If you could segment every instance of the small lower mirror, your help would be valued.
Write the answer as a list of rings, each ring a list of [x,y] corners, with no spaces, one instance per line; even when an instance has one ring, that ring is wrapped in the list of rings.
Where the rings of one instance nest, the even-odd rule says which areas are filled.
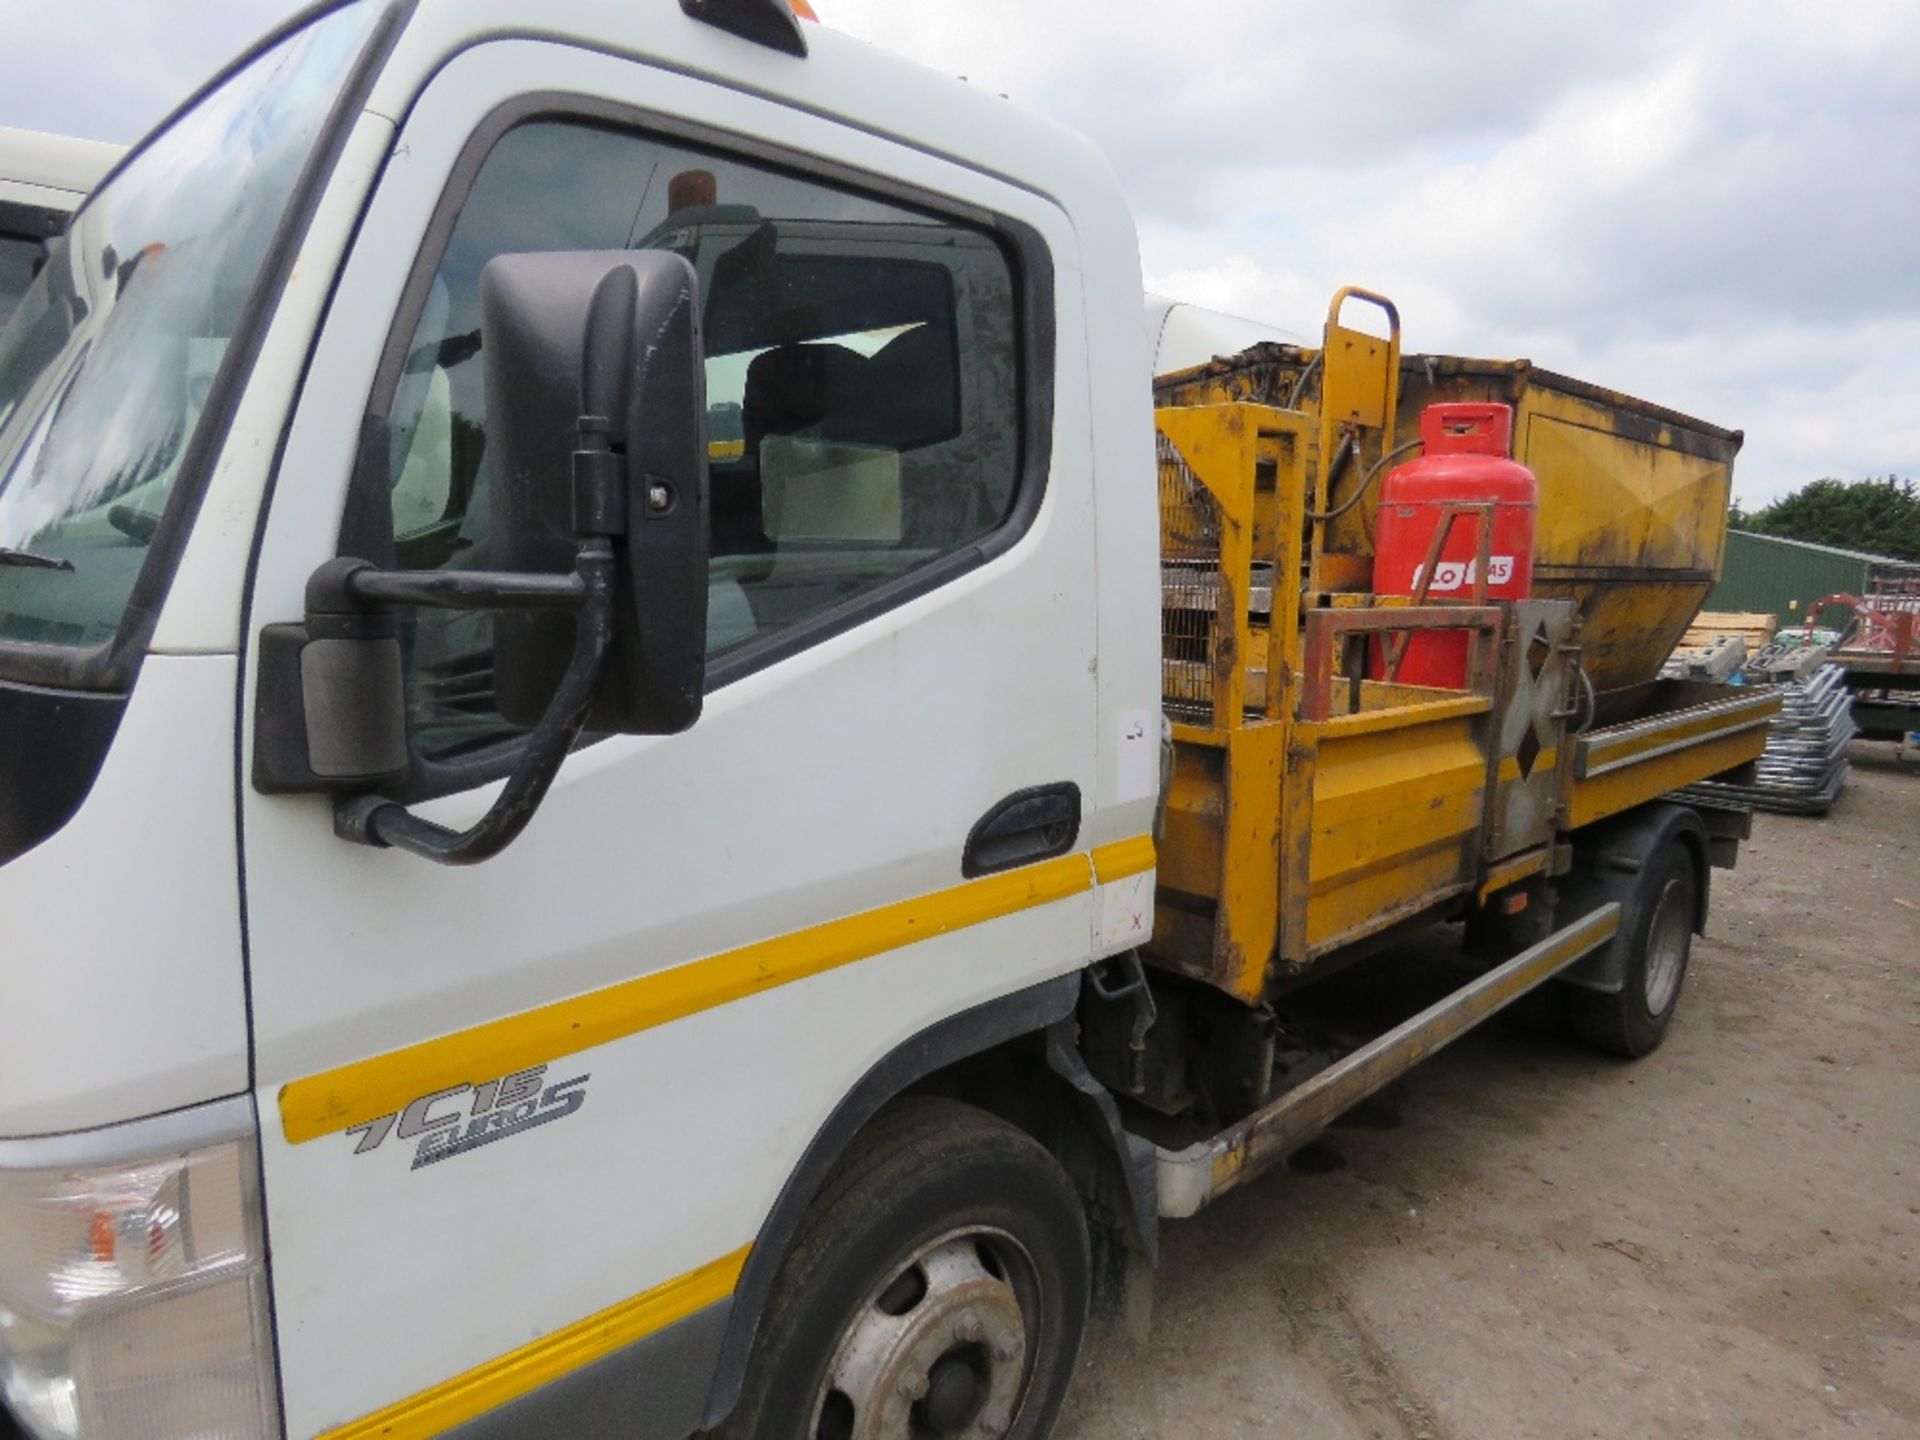
[[[368,612],[350,599],[351,576],[369,567],[355,560],[336,560],[321,566],[309,580],[305,623],[269,625],[261,628],[252,781],[262,793],[358,793],[382,789],[406,779],[411,765],[406,731],[401,644],[393,615]]]

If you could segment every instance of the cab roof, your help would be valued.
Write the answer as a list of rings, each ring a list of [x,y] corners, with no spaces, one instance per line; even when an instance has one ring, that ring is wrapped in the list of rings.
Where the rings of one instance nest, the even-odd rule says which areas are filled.
[[[0,187],[9,187],[0,197],[26,202],[28,195],[11,193],[11,187],[32,187],[34,201],[71,211],[100,181],[124,153],[124,146],[22,129],[0,127]]]

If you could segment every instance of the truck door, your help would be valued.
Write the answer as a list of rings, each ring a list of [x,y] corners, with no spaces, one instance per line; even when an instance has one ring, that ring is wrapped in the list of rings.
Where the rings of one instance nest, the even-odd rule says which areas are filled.
[[[525,835],[493,861],[459,870],[338,840],[324,799],[246,794],[242,807],[252,1015],[279,1346],[289,1434],[437,1434],[654,1334],[679,1384],[640,1382],[634,1436],[689,1429],[736,1275],[785,1178],[836,1103],[878,1057],[947,1015],[1084,965],[1094,922],[1086,820],[1046,856],[1007,870],[966,849],[976,822],[1016,791],[1057,785],[1093,804],[1096,757],[1094,559],[1083,323],[1065,218],[1033,194],[807,111],[608,54],[518,38],[477,45],[441,66],[406,115],[349,254],[299,392],[257,564],[250,628],[299,618],[307,575],[341,552],[413,568],[485,568],[488,410],[476,288],[481,266],[502,252],[654,246],[686,254],[702,281],[714,503],[709,692],[698,724],[670,739],[604,738],[576,749]],[[405,681],[414,774],[397,798],[456,828],[485,811],[518,735],[493,706],[486,618],[419,611],[405,628]]]

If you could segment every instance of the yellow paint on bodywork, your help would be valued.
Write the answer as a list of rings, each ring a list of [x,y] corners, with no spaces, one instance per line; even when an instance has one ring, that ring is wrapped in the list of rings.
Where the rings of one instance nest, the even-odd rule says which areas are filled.
[[[1101,852],[1063,856],[759,942],[347,1064],[285,1084],[278,1099],[287,1141],[297,1145],[378,1119],[435,1090],[484,1080],[563,1057],[930,938],[1088,891],[1103,860],[1112,878],[1150,868],[1151,840],[1103,847]]]
[[[1232,731],[1229,744],[1226,804],[1233,821],[1223,837],[1221,920],[1215,936],[1217,984],[1247,1003],[1256,1003],[1265,987],[1278,938],[1281,828],[1280,823],[1285,740],[1288,726],[1265,723]]]
[[[1131,877],[1154,869],[1156,865],[1156,847],[1152,836],[1142,836],[1131,839],[1112,843],[1095,848],[1092,855],[1096,883],[1105,884]]]
[[[1370,589],[1377,490],[1369,502],[1344,507],[1375,461],[1394,448],[1401,375],[1398,311],[1384,297],[1346,286],[1333,296],[1323,332],[1317,442],[1318,458],[1314,509],[1323,513],[1344,512],[1314,526],[1310,543],[1312,560],[1311,589]],[[1389,318],[1388,336],[1380,337],[1343,325],[1340,317],[1348,299],[1366,300],[1380,307]],[[1331,474],[1335,455],[1350,440],[1355,446],[1355,458],[1337,478]]]
[[[1579,737],[1575,743],[1564,823],[1569,829],[1582,827],[1758,758],[1764,750],[1770,720],[1782,708],[1778,695],[1765,689],[1729,690],[1722,687],[1724,697]]]
[[[1707,740],[1593,778],[1574,780],[1564,823],[1569,830],[1586,826],[1758,758],[1765,746],[1766,728],[1758,727]]]
[[[1478,900],[1483,904],[1499,892],[1545,871],[1551,862],[1552,851],[1550,846],[1543,846],[1502,861],[1490,867],[1483,878],[1477,893]]]
[[[1159,957],[1252,1003],[1264,986],[1275,949],[1279,913],[1280,808],[1286,725],[1264,723],[1222,732],[1224,744],[1176,744],[1174,771],[1167,799],[1164,841],[1157,878],[1160,894],[1151,949]],[[1206,907],[1203,914],[1190,907],[1194,900]]]
[[[1369,933],[1473,879],[1478,835],[1483,822],[1486,757],[1476,740],[1473,717],[1446,713],[1428,720],[1413,707],[1397,712],[1399,727],[1341,734],[1335,721],[1314,728],[1316,760],[1313,782],[1305,940],[1309,955]]]
[[[1604,773],[1683,749],[1687,744],[1738,732],[1765,731],[1768,722],[1781,708],[1778,696],[1759,689],[1732,705],[1715,705],[1674,712],[1671,719],[1600,731],[1581,737],[1576,746],[1576,779],[1599,778]]]
[[[1506,757],[1500,762],[1498,780],[1503,784],[1518,780],[1522,775],[1517,757]],[[1557,763],[1559,754],[1557,749],[1550,748],[1540,751],[1535,758],[1531,773],[1538,773],[1552,770]]]
[[[1176,741],[1174,767],[1166,799],[1164,830],[1157,880],[1159,888],[1209,900],[1217,898],[1223,864],[1227,790],[1225,747]]]
[[[1575,600],[1582,614],[1583,662],[1602,691],[1643,683],[1680,638],[1715,581],[1724,546],[1732,467],[1724,460],[1654,446],[1617,434],[1618,413],[1556,390],[1530,390],[1516,425],[1516,456],[1542,476],[1551,477],[1552,499],[1538,511],[1534,593],[1542,598],[1563,597]]]
[[[737,1284],[750,1249],[745,1248],[547,1335],[364,1418],[325,1432],[318,1440],[425,1440],[509,1403],[730,1296]]]
[[[1482,715],[1492,708],[1488,697],[1432,690],[1424,692],[1427,698],[1410,703],[1392,703],[1378,709],[1367,709],[1321,722],[1315,733],[1327,738],[1342,740],[1372,734],[1403,731],[1409,725]],[[1367,682],[1366,698],[1371,700],[1376,693],[1372,682]],[[1385,690],[1403,687],[1380,687]]]

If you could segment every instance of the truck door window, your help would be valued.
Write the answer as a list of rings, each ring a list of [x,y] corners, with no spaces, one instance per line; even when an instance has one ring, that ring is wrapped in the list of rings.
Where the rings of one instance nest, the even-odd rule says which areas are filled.
[[[716,151],[595,124],[540,119],[507,132],[481,164],[421,297],[388,407],[390,523],[401,566],[479,568],[488,565],[486,417],[478,306],[478,273],[496,254],[567,249],[657,248],[685,255],[700,275],[707,363],[713,558],[707,645],[715,657],[798,631],[986,536],[1011,515],[1020,463],[1021,418],[1015,275],[999,240],[988,230]],[[492,706],[489,621],[483,616],[420,613],[411,624],[407,688],[416,745],[425,760],[456,760],[513,734]]]

